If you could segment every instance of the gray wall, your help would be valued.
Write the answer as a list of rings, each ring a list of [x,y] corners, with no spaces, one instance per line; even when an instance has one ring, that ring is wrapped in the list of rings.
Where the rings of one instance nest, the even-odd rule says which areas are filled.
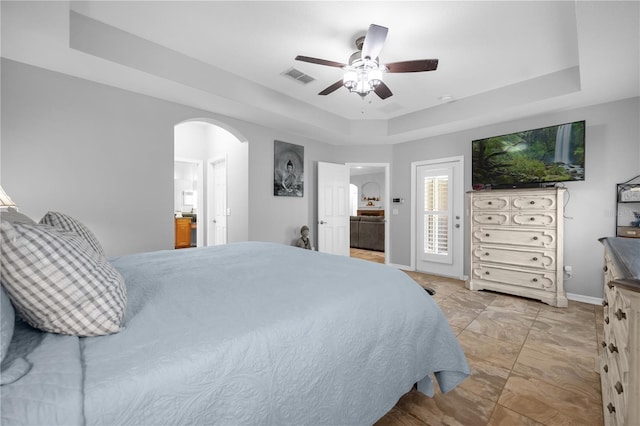
[[[2,185],[25,213],[37,220],[48,210],[64,211],[84,221],[103,243],[109,256],[173,247],[173,156],[174,126],[182,121],[196,118],[224,124],[239,139],[248,141],[248,178],[247,239],[289,244],[297,237],[300,225],[310,225],[313,244],[317,244],[316,187],[317,161],[391,163],[391,196],[405,198],[405,204],[397,205],[398,215],[391,216],[391,264],[410,265],[410,162],[465,155],[465,188],[470,190],[470,140],[516,131],[583,119],[587,121],[586,181],[566,184],[571,196],[567,205],[565,227],[565,264],[573,266],[574,277],[566,283],[567,292],[595,297],[602,297],[602,249],[596,238],[615,234],[615,184],[640,174],[640,133],[638,121],[640,102],[638,98],[529,118],[396,145],[343,147],[304,138],[238,120],[113,88],[2,59],[2,143],[0,151],[0,177]],[[273,143],[275,139],[305,146],[305,193],[303,198],[273,197]]]
[[[300,138],[264,127],[53,72],[2,58],[2,110],[0,158],[0,182],[25,214],[38,221],[48,210],[63,211],[79,219],[92,229],[110,256],[137,252],[172,248],[174,243],[173,210],[174,125],[190,119],[201,119],[222,124],[241,140],[249,141],[248,179],[242,177],[248,187],[248,200],[232,208],[232,215],[237,211],[245,225],[245,239],[290,243],[303,224],[315,225],[315,175],[318,161],[333,161],[334,150],[330,144]],[[273,143],[274,139],[305,145],[305,193],[303,198],[273,197]],[[312,238],[316,230],[312,227]]]
[[[550,114],[444,135],[394,146],[392,176],[392,196],[410,200],[410,172],[411,162],[461,155],[465,155],[465,189],[471,190],[471,140],[579,120],[586,120],[586,180],[581,182],[569,182],[565,184],[569,192],[565,212],[565,245],[564,249],[565,265],[573,266],[573,277],[565,283],[566,292],[598,298],[602,296],[602,281],[603,249],[597,238],[615,235],[616,183],[623,182],[640,174],[640,130],[638,118],[640,114],[640,98],[626,100]],[[410,265],[410,202],[397,206],[399,213],[391,223],[391,264]],[[465,273],[468,274],[468,230],[466,228]]]

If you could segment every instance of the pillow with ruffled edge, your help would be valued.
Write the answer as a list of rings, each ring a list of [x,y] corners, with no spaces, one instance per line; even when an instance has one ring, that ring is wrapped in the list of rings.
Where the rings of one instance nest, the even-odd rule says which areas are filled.
[[[100,243],[93,233],[88,227],[78,220],[64,213],[49,211],[43,217],[40,221],[40,224],[46,224],[62,230],[72,231],[84,238],[95,251],[101,255],[105,255],[104,251]]]
[[[73,232],[60,230],[44,225],[11,224],[3,221],[0,225],[0,241],[3,247],[3,255],[0,259],[0,271],[5,289],[19,315],[32,326],[47,332],[80,336],[96,336],[114,333],[122,330],[126,305],[126,290],[123,277],[103,256],[92,250],[86,240]]]

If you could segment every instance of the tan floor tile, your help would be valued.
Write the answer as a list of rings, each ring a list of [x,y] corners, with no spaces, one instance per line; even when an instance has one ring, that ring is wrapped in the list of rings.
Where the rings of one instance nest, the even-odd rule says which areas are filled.
[[[475,291],[469,290],[465,288],[461,288],[450,296],[451,298],[458,301],[465,306],[467,306],[472,309],[479,307],[485,308],[488,306],[496,299],[497,295],[494,293],[483,291]]]
[[[521,415],[500,405],[496,405],[495,409],[489,422],[487,426],[516,426],[514,425],[523,426],[543,426],[542,424],[537,422],[534,420],[527,417]]]
[[[467,327],[485,308],[479,307],[473,309],[461,304],[460,301],[452,299],[450,296],[442,300],[435,299],[448,321],[450,326],[463,329]]]
[[[404,395],[397,404],[398,408],[406,412],[410,412],[425,423],[434,426],[444,425],[457,426],[479,426],[486,425],[494,408],[495,403],[458,387],[446,394],[437,393],[431,398],[414,390]]]
[[[580,325],[554,319],[542,317],[539,315],[533,325],[524,346],[534,347],[539,346],[551,350],[560,349],[564,351],[569,355],[576,353],[576,352],[591,355],[597,353],[596,332],[594,323]]]
[[[491,305],[482,312],[467,326],[467,330],[471,331],[500,340],[522,345],[526,339],[535,317],[527,314],[521,313],[504,308]]]
[[[516,360],[521,347],[520,345],[502,341],[472,332],[468,330],[464,330],[457,338],[467,356],[472,357],[486,361],[503,368],[508,369],[512,368]]]
[[[503,308],[524,314],[528,316],[536,316],[541,308],[543,304],[540,302],[525,298],[515,296],[498,294],[490,306],[493,307]]]
[[[421,421],[409,414],[395,407],[391,410],[383,417],[374,424],[376,426],[425,426],[425,423]]]
[[[601,399],[600,376],[594,370],[595,356],[583,356],[575,354],[568,358],[562,351],[540,351],[525,347],[521,351],[513,368],[514,372],[552,384],[577,394],[583,394],[595,400]]]
[[[559,321],[563,321],[582,326],[587,325],[595,324],[596,319],[594,310],[589,311],[580,309],[573,309],[555,308],[551,307],[547,308],[546,307],[541,309],[538,315],[539,318],[545,318],[554,319]]]
[[[549,426],[560,425],[602,425],[602,414],[600,400],[596,400],[583,394],[578,394],[536,379],[513,373],[509,378],[498,402],[502,406]]]
[[[466,356],[472,372],[471,375],[460,384],[461,388],[495,402],[497,401],[510,373],[510,370],[471,356]]]

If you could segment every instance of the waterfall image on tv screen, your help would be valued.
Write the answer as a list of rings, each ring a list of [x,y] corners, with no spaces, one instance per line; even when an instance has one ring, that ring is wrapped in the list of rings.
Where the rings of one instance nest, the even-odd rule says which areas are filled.
[[[519,132],[472,141],[472,180],[474,189],[482,189],[489,185],[493,187],[514,187],[547,183],[585,180],[585,120],[558,125]]]

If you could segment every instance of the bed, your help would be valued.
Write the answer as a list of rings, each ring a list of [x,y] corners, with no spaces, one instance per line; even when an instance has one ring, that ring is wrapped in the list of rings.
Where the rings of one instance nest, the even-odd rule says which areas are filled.
[[[403,272],[384,265],[271,243],[247,242],[211,247],[151,252],[110,258],[108,263],[121,274],[126,284],[126,308],[122,330],[104,336],[82,337],[40,331],[17,319],[2,367],[5,378],[1,391],[1,419],[4,426],[18,424],[112,425],[139,424],[322,424],[373,424],[395,405],[400,397],[417,383],[420,391],[433,396],[435,380],[444,393],[454,388],[470,373],[465,357],[442,312],[426,292]]]

